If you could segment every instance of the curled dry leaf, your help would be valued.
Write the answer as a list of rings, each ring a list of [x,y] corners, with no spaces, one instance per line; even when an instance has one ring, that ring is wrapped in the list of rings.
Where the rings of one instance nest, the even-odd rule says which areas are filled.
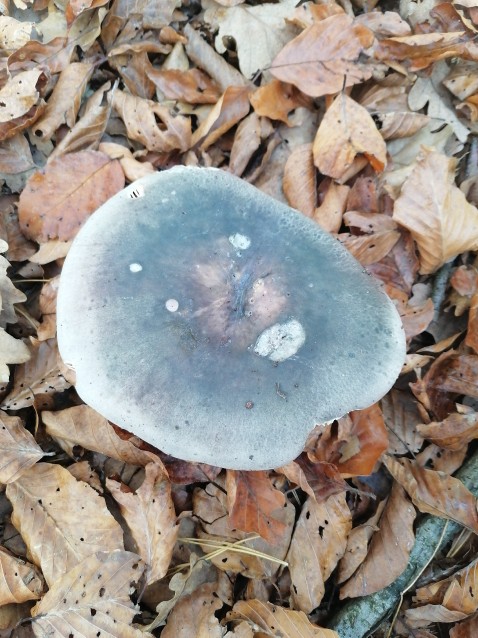
[[[149,463],[145,469],[145,477],[142,485],[134,494],[125,486],[111,479],[107,479],[107,487],[120,506],[120,510],[130,530],[140,555],[147,567],[146,572],[146,585],[157,581],[165,575],[170,563],[179,528],[176,524],[176,517],[171,496],[171,485],[162,465],[155,463]]]
[[[269,543],[275,544],[281,541],[283,536],[286,524],[277,516],[285,506],[285,497],[282,492],[274,488],[267,472],[263,471],[244,471],[227,470],[226,487],[230,524],[232,528],[238,529],[244,532],[250,532],[258,534]]]
[[[341,588],[340,598],[364,596],[368,595],[386,587],[394,581],[404,570],[408,563],[409,556],[415,540],[413,525],[416,514],[414,508],[406,496],[404,490],[395,483],[380,520],[379,528],[372,537],[366,558],[352,578]]]
[[[37,88],[37,84],[42,74],[42,70],[37,68],[19,73],[14,77],[10,79],[0,91],[0,122],[3,123],[11,121],[26,115],[31,109],[37,105],[40,95]]]
[[[77,62],[69,65],[61,72],[52,94],[48,100],[44,113],[35,123],[33,133],[38,140],[49,140],[62,124],[66,124],[70,129],[74,126],[81,103],[82,97],[95,67],[91,62]]]
[[[305,613],[288,609],[255,599],[237,602],[225,618],[229,621],[236,620],[245,620],[250,624],[254,631],[258,629],[266,635],[278,638],[285,636],[289,638],[339,638],[338,634],[332,630],[322,628],[310,622]]]
[[[322,502],[330,496],[347,490],[348,485],[342,478],[335,465],[323,462],[312,462],[304,452],[297,460],[286,465],[276,469],[276,471],[282,473],[291,482],[299,487],[318,502]]]
[[[241,176],[245,170],[253,155],[257,151],[260,146],[262,137],[261,133],[263,128],[261,118],[253,111],[240,122],[235,133],[233,145],[231,149],[229,165],[229,170],[233,175]]]
[[[151,66],[146,68],[146,73],[148,77],[168,100],[179,100],[191,104],[212,104],[216,103],[220,96],[220,91],[216,84],[203,72],[199,69],[189,69],[184,71],[176,69],[159,69]]]
[[[104,202],[124,187],[124,174],[118,162],[97,151],[88,150],[68,154],[60,158],[53,159],[45,168],[33,174],[29,179],[20,197],[19,204],[19,218],[22,231],[27,237],[41,243],[57,238],[63,242],[72,239],[89,216]]]
[[[139,142],[144,145],[147,150],[165,153],[175,150],[185,151],[191,146],[191,123],[190,119],[174,113],[167,107],[150,100],[134,96],[116,89],[113,96],[112,105],[125,124],[128,135],[131,139]]]
[[[371,46],[374,39],[373,32],[366,27],[357,23],[347,14],[338,14],[314,23],[284,47],[272,62],[271,72],[278,79],[295,85],[304,93],[313,97],[336,94],[344,88],[366,80],[371,76],[373,70],[357,60],[363,50]]]
[[[340,181],[346,174],[358,154],[363,154],[367,159],[375,171],[381,172],[386,164],[386,145],[372,118],[366,109],[345,94],[341,94],[336,98],[323,117],[313,144],[314,162],[320,172]]]
[[[15,410],[33,405],[35,400],[35,396],[41,394],[50,394],[54,392],[61,392],[70,387],[71,383],[67,379],[69,372],[59,355],[56,338],[40,342],[32,338],[29,350],[29,357],[23,359],[27,362],[16,367],[13,386],[0,407],[7,410]]]
[[[0,483],[5,484],[11,483],[19,478],[23,472],[32,466],[43,457],[44,452],[36,442],[33,436],[29,431],[25,429],[19,417],[9,416],[0,410]]]
[[[331,496],[327,500],[320,503],[309,497],[304,504],[300,515],[295,527],[287,557],[292,583],[291,593],[294,607],[306,613],[311,613],[313,609],[319,606],[325,591],[325,583],[346,551],[347,538],[352,526],[351,513],[346,501],[346,495],[343,493]]]
[[[141,162],[135,158],[132,152],[127,148],[119,144],[110,142],[102,142],[99,146],[98,150],[106,154],[112,159],[118,159],[128,181],[132,182],[148,174],[155,172],[153,165],[149,161]]]
[[[478,438],[478,412],[471,411],[463,413],[453,413],[441,422],[433,422],[418,425],[418,431],[423,437],[441,447],[452,450],[460,450],[473,440]]]
[[[37,335],[39,340],[42,341],[54,338],[56,334],[56,304],[58,288],[59,286],[60,276],[56,276],[45,283],[42,287],[39,300],[39,306],[41,313],[42,321],[37,330]]]
[[[136,554],[124,551],[96,552],[89,556],[53,583],[45,596],[32,610],[32,625],[35,635],[39,638],[47,635],[62,636],[71,636],[73,627],[75,638],[90,638],[94,636],[108,635],[114,638],[152,638],[151,634],[142,631],[131,626],[137,609],[130,599],[133,584],[139,581],[144,567]]]
[[[476,614],[471,617],[465,620],[454,625],[450,630],[449,637],[452,638],[472,638],[478,634],[478,614]]]
[[[323,194],[323,198],[319,206],[315,210],[313,218],[323,229],[331,233],[338,233],[342,224],[343,214],[346,209],[347,199],[351,187],[345,185],[341,185],[332,180],[326,180],[327,188]],[[322,181],[321,187],[324,183]]]
[[[300,145],[293,150],[284,167],[283,188],[285,194],[289,205],[298,210],[308,217],[313,217],[315,211],[317,195],[317,181],[312,152],[312,144]]]
[[[113,551],[123,547],[123,533],[120,526],[109,512],[102,497],[86,483],[77,481],[64,467],[45,463],[38,463],[27,471],[16,481],[8,485],[6,494],[13,507],[12,522],[20,532],[27,546],[32,560],[41,567],[45,579],[50,587],[56,583],[72,568],[96,551]]]
[[[79,445],[88,450],[99,452],[113,458],[133,465],[144,466],[151,462],[160,463],[159,459],[151,452],[141,450],[128,440],[120,438],[111,424],[102,416],[87,405],[80,405],[56,412],[42,411],[42,419],[50,436],[55,439],[67,453],[73,456],[73,447]]]
[[[30,600],[36,600],[40,598],[44,587],[44,581],[37,569],[29,563],[16,557],[4,548],[0,546],[0,604],[1,606],[11,603],[21,603]]]
[[[10,269],[10,264],[4,257],[0,255],[0,326],[5,328],[7,323],[16,323],[17,319],[14,304],[26,301],[26,295],[22,292],[15,288],[7,274],[8,267]],[[0,240],[0,251],[5,252],[8,246],[3,240]]]
[[[283,122],[288,125],[292,124],[288,117],[289,113],[300,106],[305,106],[310,103],[297,89],[295,86],[273,79],[272,81],[254,91],[250,97],[250,101],[257,115],[267,117],[273,120],[278,120]]]
[[[406,490],[416,507],[423,513],[429,513],[455,521],[476,533],[478,529],[478,519],[476,499],[461,481],[445,473],[427,469],[408,459],[403,458],[399,461],[391,457],[385,456],[384,461],[385,466],[395,479]]]
[[[249,97],[250,88],[246,87],[238,87],[232,86],[227,89],[205,119],[194,133],[191,142],[191,146],[199,145],[201,150],[205,150],[220,138],[226,132],[246,116],[250,110]]]
[[[430,149],[423,149],[414,169],[403,185],[399,198],[395,202],[393,219],[410,231],[417,245],[420,256],[420,271],[423,275],[432,273],[445,263],[464,251],[478,249],[478,209],[469,203],[460,189],[454,185],[456,161]]]
[[[183,596],[175,606],[168,618],[167,623],[161,634],[162,638],[222,638],[224,634],[215,613],[223,607],[223,602],[216,593],[217,587],[216,583],[205,583],[190,594]]]
[[[10,377],[10,372],[7,364],[20,364],[26,362],[30,357],[30,353],[28,347],[20,340],[16,339],[10,335],[2,328],[0,328],[0,384],[7,384]],[[6,389],[4,385],[2,389]]]

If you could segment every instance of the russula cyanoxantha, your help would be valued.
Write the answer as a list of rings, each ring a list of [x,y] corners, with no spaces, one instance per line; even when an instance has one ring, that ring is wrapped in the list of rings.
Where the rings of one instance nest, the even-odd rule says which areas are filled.
[[[91,216],[76,238],[64,263],[58,299],[58,340],[63,359],[77,371],[77,391],[83,400],[110,420],[175,457],[236,469],[276,468],[300,454],[308,433],[316,425],[373,403],[389,390],[399,372],[405,356],[405,337],[396,309],[377,284],[335,239],[321,230],[314,222],[222,170],[179,167],[143,178],[116,195]]]

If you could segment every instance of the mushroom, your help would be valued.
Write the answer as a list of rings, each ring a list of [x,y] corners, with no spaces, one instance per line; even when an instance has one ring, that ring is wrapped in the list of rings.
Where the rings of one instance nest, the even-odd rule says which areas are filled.
[[[58,299],[58,342],[63,359],[76,371],[79,397],[105,417],[167,453],[186,460],[235,469],[256,470],[281,466],[300,454],[310,429],[381,399],[395,381],[405,357],[405,339],[398,313],[386,294],[339,243],[309,219],[239,179],[217,169],[178,167],[140,179],[112,198],[90,217],[75,239],[63,266]]]

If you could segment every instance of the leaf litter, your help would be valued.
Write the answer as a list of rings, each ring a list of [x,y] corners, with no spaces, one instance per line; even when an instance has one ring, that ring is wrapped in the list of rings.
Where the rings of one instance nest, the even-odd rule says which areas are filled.
[[[383,3],[248,2],[244,0],[139,2],[132,14],[124,1],[54,4],[15,1],[0,19],[0,44],[3,51],[0,85],[0,250],[0,394],[1,505],[0,548],[0,632],[6,636],[154,636],[250,638],[257,636],[348,638],[394,636],[472,638],[477,631],[475,538],[477,529],[478,474],[476,469],[478,349],[478,219],[477,204],[478,11],[472,3]],[[227,169],[298,209],[336,237],[383,286],[400,311],[407,336],[408,358],[395,387],[380,403],[313,430],[302,455],[285,467],[258,472],[227,471],[170,457],[121,430],[80,402],[74,391],[74,375],[60,359],[55,338],[56,293],[62,262],[77,231],[103,202],[138,177],[179,164]],[[402,580],[416,561],[413,548],[435,526],[420,584]],[[367,605],[374,600],[387,616],[395,611],[394,583],[400,583],[405,599],[393,625],[377,627]]]

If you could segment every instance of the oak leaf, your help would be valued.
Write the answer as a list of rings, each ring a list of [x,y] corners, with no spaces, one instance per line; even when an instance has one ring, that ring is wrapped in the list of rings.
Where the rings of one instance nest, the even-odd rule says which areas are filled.
[[[12,522],[20,532],[29,550],[29,554],[34,562],[41,567],[45,579],[50,587],[76,565],[96,551],[112,551],[123,547],[123,533],[121,528],[107,509],[104,500],[87,483],[77,481],[64,467],[45,463],[37,463],[13,483],[8,484],[6,493],[13,506]]]
[[[343,14],[337,14],[313,24],[285,46],[272,62],[271,72],[278,79],[295,85],[304,93],[313,97],[336,94],[344,88],[364,81],[372,75],[372,68],[358,61],[360,54],[373,43],[374,37],[372,30],[357,23],[350,16]]]
[[[432,273],[445,263],[465,251],[478,249],[478,209],[467,201],[464,194],[454,183],[456,161],[431,149],[424,148],[413,170],[403,185],[400,194],[394,205],[393,219],[410,231],[417,245],[420,257],[420,271],[423,275]]]
[[[73,636],[72,629],[76,638],[90,638],[94,636],[107,635],[113,638],[152,638],[151,634],[132,627],[132,621],[138,610],[130,599],[133,584],[138,582],[144,569],[137,554],[122,551],[98,552],[86,558],[53,583],[43,598],[32,610],[32,625],[35,635],[39,638],[48,635],[63,637]]]
[[[363,154],[376,172],[382,171],[386,164],[386,145],[372,118],[366,109],[344,94],[340,94],[324,115],[316,135],[313,146],[314,162],[320,172],[340,181],[344,177],[358,154]]]
[[[295,638],[339,638],[338,634],[332,630],[322,628],[310,622],[305,613],[288,609],[255,599],[244,601],[238,601],[227,615],[227,620],[247,620],[256,632],[258,628],[265,636]]]
[[[150,584],[160,579],[165,575],[170,563],[179,528],[176,524],[176,517],[171,495],[171,486],[163,467],[155,463],[149,463],[145,469],[145,478],[142,485],[134,494],[125,486],[107,478],[107,486],[110,492],[120,506],[120,510],[130,530],[140,555],[147,567],[146,572],[146,584]]]
[[[125,183],[124,175],[119,162],[110,160],[106,155],[97,151],[87,150],[55,158],[42,169],[34,173],[28,180],[19,200],[19,218],[22,231],[26,236],[40,243],[57,238],[62,241],[71,240],[86,220],[98,207],[123,188]]]
[[[44,452],[36,442],[33,436],[29,431],[25,429],[20,418],[8,415],[0,410],[0,483],[7,484],[17,480],[21,475],[24,472],[43,457]]]

